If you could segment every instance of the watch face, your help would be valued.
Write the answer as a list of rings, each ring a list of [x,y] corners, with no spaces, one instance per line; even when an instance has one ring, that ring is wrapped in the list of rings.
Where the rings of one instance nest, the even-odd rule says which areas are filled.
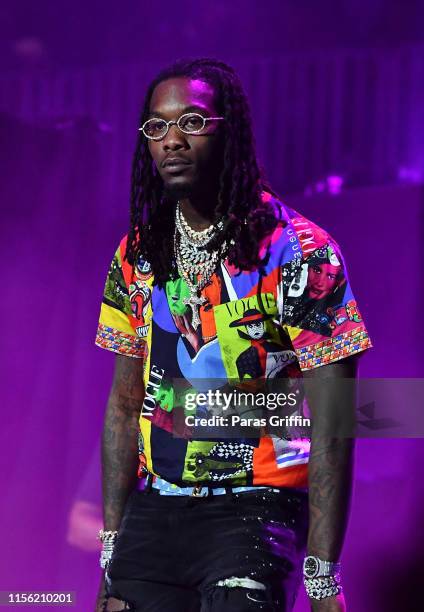
[[[305,557],[303,570],[306,577],[311,578],[315,577],[318,572],[319,566],[318,567],[318,562],[316,558],[312,556]]]

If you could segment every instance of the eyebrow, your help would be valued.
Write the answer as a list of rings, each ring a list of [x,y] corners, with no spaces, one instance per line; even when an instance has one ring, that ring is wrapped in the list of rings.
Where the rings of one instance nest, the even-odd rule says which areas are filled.
[[[198,105],[191,105],[184,108],[180,116],[186,113],[191,112],[198,112],[203,113],[210,114],[210,110],[206,108]],[[159,111],[157,111],[153,110],[148,113],[148,118],[157,117],[163,118],[165,116]]]

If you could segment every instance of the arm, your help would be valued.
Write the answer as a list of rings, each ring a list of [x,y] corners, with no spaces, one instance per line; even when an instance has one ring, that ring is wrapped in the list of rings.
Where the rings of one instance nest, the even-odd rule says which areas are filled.
[[[354,453],[354,439],[350,437],[335,437],[338,431],[345,431],[354,423],[355,409],[355,396],[354,385],[343,383],[342,379],[355,379],[357,372],[357,356],[352,356],[340,361],[305,372],[305,378],[313,383],[308,393],[308,382],[306,382],[308,403],[311,411],[312,421],[311,451],[309,463],[309,528],[307,550],[308,554],[317,556],[325,560],[337,562],[340,556],[348,519],[353,477]],[[330,597],[320,601],[311,600],[312,610],[318,612],[345,611],[343,594],[336,597]]]
[[[144,396],[143,375],[143,360],[117,354],[111,391],[109,396],[102,435],[102,479],[104,530],[118,530],[126,501],[137,481],[138,453],[138,435],[139,427],[138,422]]]
[[[123,515],[125,504],[137,481],[139,416],[144,396],[143,373],[143,360],[117,354],[115,360],[115,366],[112,387],[110,392],[105,416],[102,439],[102,479],[104,530],[118,530]],[[105,595],[104,572],[103,573],[97,600],[97,610],[102,610],[101,606]]]

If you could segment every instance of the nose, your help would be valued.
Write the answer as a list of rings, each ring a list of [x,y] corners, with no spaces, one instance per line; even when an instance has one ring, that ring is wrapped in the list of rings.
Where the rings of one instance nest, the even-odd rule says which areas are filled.
[[[165,151],[174,150],[172,151],[188,148],[188,144],[185,138],[184,133],[180,130],[176,124],[172,124],[169,128],[168,132],[162,141],[162,146]]]

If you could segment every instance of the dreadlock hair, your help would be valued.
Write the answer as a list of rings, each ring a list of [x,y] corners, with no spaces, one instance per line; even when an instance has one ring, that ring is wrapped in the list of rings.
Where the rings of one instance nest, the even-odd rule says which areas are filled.
[[[263,265],[264,259],[259,258],[259,248],[262,241],[275,227],[278,221],[275,209],[261,199],[263,189],[276,195],[267,185],[257,160],[249,105],[238,76],[232,68],[223,62],[208,58],[179,60],[171,66],[161,71],[148,87],[140,119],[140,126],[147,120],[152,96],[156,85],[168,79],[178,77],[203,80],[214,88],[218,112],[225,118],[225,130],[222,168],[219,179],[219,190],[214,218],[224,220],[224,228],[208,245],[208,249],[216,248],[225,239],[234,241],[227,254],[229,262],[241,270],[248,270]],[[177,274],[173,251],[174,218],[172,214],[164,214],[164,210],[173,210],[172,203],[164,192],[163,184],[149,152],[147,140],[140,130],[132,163],[130,226],[125,257],[133,266],[140,256],[151,264],[155,284],[162,288],[169,278],[175,278]]]

